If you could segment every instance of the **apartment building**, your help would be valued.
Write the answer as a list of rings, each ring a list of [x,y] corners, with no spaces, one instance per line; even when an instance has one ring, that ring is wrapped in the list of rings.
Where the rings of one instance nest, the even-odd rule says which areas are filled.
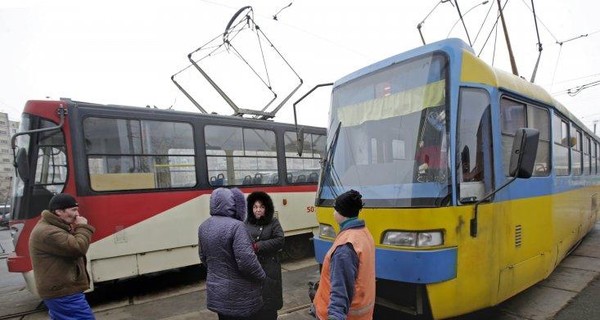
[[[12,177],[14,173],[13,160],[13,151],[11,147],[10,138],[17,130],[20,122],[10,121],[7,113],[0,112],[0,205],[9,204],[12,184]]]

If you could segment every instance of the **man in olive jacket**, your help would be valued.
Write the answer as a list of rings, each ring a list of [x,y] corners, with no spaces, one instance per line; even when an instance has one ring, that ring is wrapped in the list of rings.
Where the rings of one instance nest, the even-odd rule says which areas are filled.
[[[29,240],[30,256],[32,261],[36,286],[38,293],[48,308],[51,319],[95,319],[92,311],[84,296],[83,292],[89,288],[89,276],[86,269],[86,255],[91,239],[92,233],[96,230],[92,226],[87,224],[87,219],[79,215],[78,204],[70,194],[57,194],[50,200],[48,210],[43,210],[40,220],[33,229]]]

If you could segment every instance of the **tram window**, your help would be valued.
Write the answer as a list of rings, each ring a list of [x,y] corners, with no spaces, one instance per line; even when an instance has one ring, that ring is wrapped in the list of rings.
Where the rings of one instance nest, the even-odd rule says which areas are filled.
[[[570,171],[569,164],[569,127],[568,123],[557,115],[554,115],[553,118],[553,161],[556,175],[559,176],[569,175]]]
[[[525,105],[521,103],[512,100],[506,99],[502,99],[501,104],[501,110],[502,132],[503,134],[512,135],[514,136],[516,130],[520,128],[526,127],[525,109]]]
[[[83,121],[85,144],[91,188],[96,191],[177,188],[194,186],[196,182],[193,131],[191,125],[187,123],[122,119],[97,118],[91,117]]]
[[[505,175],[508,176],[508,170],[514,134],[518,128],[526,127],[536,129],[540,132],[538,147],[534,167],[533,176],[548,176],[551,170],[550,153],[550,122],[549,113],[546,109],[531,105],[527,105],[523,103],[504,98],[501,101],[502,144],[503,152],[503,170]]]
[[[590,137],[586,134],[583,141],[583,174],[588,175],[590,174],[591,164],[590,143]]]
[[[288,183],[316,183],[318,180],[318,175],[320,171],[320,160],[324,157],[326,146],[326,136],[317,134],[308,133],[304,133],[304,139],[303,152],[301,156],[298,155],[296,132],[287,131],[284,135],[286,163],[286,179]]]
[[[527,115],[528,127],[537,129],[539,132],[539,139],[537,152],[534,167],[533,176],[547,176],[550,172],[550,125],[549,112],[545,109],[529,105],[527,108]]]
[[[212,186],[235,185],[262,185],[275,184],[279,182],[278,173],[276,140],[274,131],[260,129],[210,125],[205,127],[207,167],[209,182]]]
[[[461,201],[470,202],[480,199],[491,190],[492,184],[493,163],[492,156],[492,143],[490,109],[490,101],[488,93],[485,90],[473,88],[461,88],[459,100],[459,114],[457,144],[459,152],[457,154],[457,161],[460,165],[457,174],[460,183],[459,194]]]
[[[49,195],[62,192],[67,174],[67,163],[65,151],[63,134],[59,129],[40,133],[38,137],[38,157],[36,162],[35,179],[35,184],[34,189],[38,189],[41,193]],[[41,126],[42,128],[56,126],[52,123],[43,119]]]
[[[598,174],[598,142],[595,142],[594,140],[594,153],[592,163],[592,174]]]
[[[508,175],[509,165],[513,141],[516,130],[520,128],[526,127],[526,118],[525,105],[516,101],[503,98],[500,105],[502,138],[503,162],[503,171],[506,177]]]
[[[572,170],[572,175],[582,175],[582,164],[583,160],[582,149],[582,132],[578,129],[571,125],[571,139],[570,144],[571,142]]]

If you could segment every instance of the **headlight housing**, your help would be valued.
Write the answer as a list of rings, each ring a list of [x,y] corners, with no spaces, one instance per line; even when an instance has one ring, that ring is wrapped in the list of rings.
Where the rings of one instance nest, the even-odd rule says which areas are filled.
[[[382,244],[387,245],[398,246],[421,247],[427,247],[438,246],[443,244],[443,233],[440,229],[435,231],[388,231],[384,233]]]
[[[336,236],[335,230],[334,229],[331,225],[325,224],[319,224],[319,237],[335,238]]]

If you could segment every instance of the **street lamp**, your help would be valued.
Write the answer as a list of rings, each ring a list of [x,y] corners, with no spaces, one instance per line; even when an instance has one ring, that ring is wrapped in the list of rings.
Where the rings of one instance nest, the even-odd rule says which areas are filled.
[[[468,10],[462,17],[464,19],[468,13],[479,6],[487,4],[489,1],[485,0],[487,1],[484,1],[475,5]],[[446,38],[448,38],[455,27],[462,19],[460,17],[453,25],[447,35]]]
[[[423,35],[421,31],[422,26],[427,18],[428,18],[439,5],[443,3],[448,2],[454,6],[451,0],[440,0],[430,11],[423,19],[419,24],[418,22],[417,28],[418,30],[424,46],[425,45],[426,45]]]

